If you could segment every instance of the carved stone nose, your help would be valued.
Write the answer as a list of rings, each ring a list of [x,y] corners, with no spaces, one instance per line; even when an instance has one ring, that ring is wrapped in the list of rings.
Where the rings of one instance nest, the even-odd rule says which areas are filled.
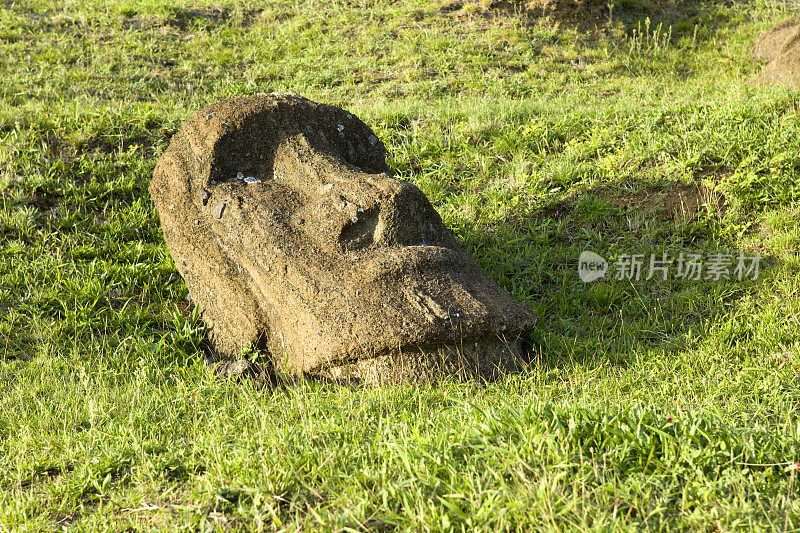
[[[366,206],[351,207],[351,212],[347,213],[339,235],[339,244],[344,248],[350,250],[359,249],[373,244],[380,247],[388,247],[435,244],[443,233],[440,220],[437,213],[432,209],[421,191],[411,184],[391,178],[385,175],[372,175],[364,182],[373,189],[374,202]]]
[[[438,241],[442,233],[441,220],[438,214],[431,206],[421,191],[412,184],[397,180],[393,180],[392,193],[387,196],[381,207],[376,229],[375,240],[379,245],[388,246],[404,246],[432,244]]]
[[[412,184],[392,178],[385,172],[372,173],[351,164],[329,147],[302,133],[288,140],[277,149],[274,164],[275,179],[285,181],[296,189],[312,191],[313,196],[295,216],[296,220],[302,220],[318,241],[330,249],[359,250],[373,245],[383,247],[435,244],[446,232],[439,216],[422,192]]]

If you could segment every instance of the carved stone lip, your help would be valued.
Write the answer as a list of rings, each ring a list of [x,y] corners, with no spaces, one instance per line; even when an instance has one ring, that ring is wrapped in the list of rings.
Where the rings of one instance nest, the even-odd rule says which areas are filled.
[[[482,337],[475,342],[462,341],[458,343],[450,344],[409,345],[375,354],[368,358],[356,358],[331,362],[312,370],[313,374],[336,380],[348,380],[353,379],[372,384],[439,379],[446,376],[461,378],[470,378],[477,375],[487,378],[496,378],[510,371],[522,370],[530,362],[526,344],[518,337],[507,337],[498,335],[493,338]]]
[[[390,177],[385,161],[386,150],[371,129],[350,113],[291,95],[262,96],[224,100],[205,108],[186,121],[156,166],[150,190],[161,218],[165,241],[209,330],[211,343],[221,357],[232,358],[247,346],[268,349],[276,365],[295,372],[334,376],[364,377],[367,381],[421,379],[438,367],[452,373],[463,367],[485,374],[500,366],[515,366],[524,356],[523,342],[536,322],[535,315],[495,284],[460,245],[422,192],[412,184]]]
[[[489,331],[482,331],[474,332],[471,337],[465,337],[455,334],[449,342],[443,342],[439,339],[424,340],[386,347],[379,350],[364,349],[352,355],[344,355],[321,362],[315,367],[308,369],[313,373],[324,373],[324,369],[330,366],[341,366],[364,360],[372,360],[387,357],[393,358],[412,355],[451,353],[456,357],[468,358],[469,354],[473,354],[478,346],[484,346],[489,342],[502,347],[510,354],[514,355],[518,362],[526,359],[525,350],[519,346],[521,341],[524,345],[526,341],[524,327],[514,331],[508,331],[506,336]]]

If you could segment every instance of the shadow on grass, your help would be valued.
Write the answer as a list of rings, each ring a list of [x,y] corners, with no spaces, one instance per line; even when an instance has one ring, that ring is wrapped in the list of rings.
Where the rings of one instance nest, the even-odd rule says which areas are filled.
[[[488,227],[461,227],[456,230],[464,247],[494,280],[537,313],[539,320],[532,339],[535,364],[561,368],[573,364],[593,366],[612,365],[627,368],[638,355],[650,349],[674,353],[690,349],[704,339],[715,320],[733,311],[738,301],[755,291],[758,284],[771,283],[779,269],[778,259],[768,256],[757,259],[759,272],[738,276],[736,269],[741,254],[745,269],[753,265],[755,253],[737,249],[735,243],[720,226],[727,207],[724,198],[698,187],[667,180],[657,186],[631,193],[600,187],[587,189],[553,204],[514,213]],[[584,282],[579,275],[579,257],[583,251],[592,251],[608,261],[608,272],[596,281]],[[678,274],[680,254],[684,254],[684,268],[692,253],[698,255],[699,268],[682,277]],[[725,254],[731,263],[721,269],[720,280],[711,268],[717,261],[714,254]],[[633,254],[641,257],[640,269],[628,268],[620,261],[632,261]]]
[[[696,25],[701,27],[700,37],[706,36],[710,37],[720,28],[730,22],[728,18],[730,14],[725,8],[735,5],[734,1],[704,0],[671,0],[659,1],[637,0],[551,0],[552,1],[528,2],[528,4],[542,4],[552,7],[531,11],[532,14],[540,16],[544,15],[558,21],[564,25],[590,29],[601,25],[607,28],[619,28],[629,35],[647,26],[654,29],[660,25],[663,29],[672,28],[672,38],[693,37]]]
[[[726,8],[736,5],[735,1],[705,0],[667,0],[661,1],[639,0],[494,0],[477,2],[473,0],[441,0],[440,5],[443,13],[456,18],[490,18],[496,16],[507,16],[519,18],[528,26],[533,27],[545,18],[559,24],[561,28],[575,28],[586,31],[632,34],[643,29],[672,28],[671,38],[691,37],[712,38],[718,29],[729,23],[730,12]]]

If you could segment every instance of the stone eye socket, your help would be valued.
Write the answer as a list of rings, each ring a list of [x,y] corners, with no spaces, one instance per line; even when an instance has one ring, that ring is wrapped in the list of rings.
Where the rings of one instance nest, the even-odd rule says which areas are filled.
[[[379,217],[379,209],[376,207],[364,211],[358,214],[346,222],[339,237],[339,244],[347,250],[354,250],[364,248],[374,243]]]

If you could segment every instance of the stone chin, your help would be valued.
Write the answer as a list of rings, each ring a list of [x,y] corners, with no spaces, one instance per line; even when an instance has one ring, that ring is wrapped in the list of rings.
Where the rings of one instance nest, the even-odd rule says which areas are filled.
[[[348,112],[292,95],[261,95],[221,101],[200,111],[185,122],[156,167],[150,188],[171,254],[206,322],[214,348],[223,356],[233,357],[247,345],[269,349],[276,365],[296,372],[376,382],[426,378],[438,372],[492,375],[498,369],[514,369],[525,356],[523,342],[536,321],[533,315],[494,283],[463,250],[422,192],[411,184],[389,177],[383,144],[365,124]]]

